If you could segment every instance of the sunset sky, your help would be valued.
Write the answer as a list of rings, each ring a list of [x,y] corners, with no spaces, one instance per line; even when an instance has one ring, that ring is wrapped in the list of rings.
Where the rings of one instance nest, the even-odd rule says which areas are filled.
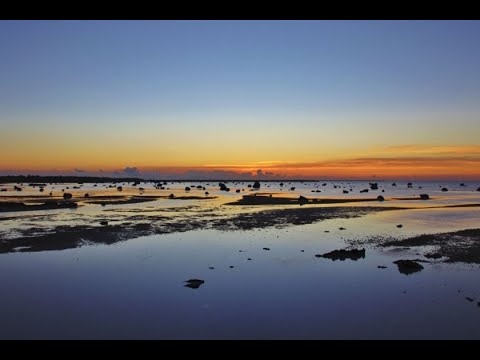
[[[472,21],[138,21],[0,21],[0,175],[18,174],[133,175],[148,177],[208,178],[214,176],[278,178],[307,178],[464,179],[480,179],[480,22]]]

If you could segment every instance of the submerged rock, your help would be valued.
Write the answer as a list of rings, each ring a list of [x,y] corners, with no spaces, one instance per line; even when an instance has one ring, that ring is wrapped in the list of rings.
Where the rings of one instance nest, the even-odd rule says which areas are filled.
[[[187,186],[186,188],[185,186],[185,191],[187,191],[187,192],[191,190],[191,188]]]
[[[257,189],[261,188],[260,187],[260,183],[259,181],[255,181],[252,187],[252,188]]]
[[[377,201],[384,201],[385,200],[383,196],[381,196],[381,195],[377,197]]]
[[[173,199],[175,197],[173,193],[172,192],[169,196],[170,199]]]
[[[448,188],[445,188],[445,187],[440,190],[443,192],[447,192],[448,190]]]
[[[190,279],[184,282],[188,283],[184,286],[186,287],[194,289],[198,289],[201,285],[205,283],[205,281],[200,279]]]
[[[423,200],[428,200],[430,199],[428,194],[420,194],[420,199]]]
[[[87,193],[83,195],[85,196],[83,197],[88,198],[89,196],[89,194]]]
[[[378,184],[376,183],[369,183],[371,189],[374,190],[378,190]]]
[[[422,265],[415,261],[411,260],[397,260],[397,261],[392,262],[398,266],[398,268],[399,272],[406,275],[409,275],[413,273],[418,272],[424,269]]]
[[[397,228],[401,228],[404,226],[401,224],[396,225]]]
[[[218,185],[219,185],[221,191],[225,191],[227,190],[227,186],[223,183],[219,183]]]
[[[334,261],[338,260],[343,261],[347,259],[349,259],[355,261],[359,259],[364,258],[366,253],[365,249],[356,249],[348,250],[343,249],[339,250],[335,250],[328,253],[326,253],[322,255],[318,254],[314,256],[318,258],[322,257],[330,259]]]
[[[350,191],[344,190],[343,189],[343,194],[348,194],[349,192]]]
[[[124,191],[123,190],[122,186],[118,186],[117,189],[117,191],[122,192],[120,191]]]
[[[72,199],[72,194],[70,193],[65,193],[64,192],[63,197],[65,200],[69,200]]]
[[[291,187],[290,190],[293,191],[295,190],[295,187]]]

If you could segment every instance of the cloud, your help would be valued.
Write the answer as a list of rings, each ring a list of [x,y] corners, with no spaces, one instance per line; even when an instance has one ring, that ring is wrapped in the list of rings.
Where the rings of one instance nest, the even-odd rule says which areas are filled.
[[[121,171],[125,174],[129,176],[135,177],[139,177],[141,175],[140,172],[137,167],[126,167]]]

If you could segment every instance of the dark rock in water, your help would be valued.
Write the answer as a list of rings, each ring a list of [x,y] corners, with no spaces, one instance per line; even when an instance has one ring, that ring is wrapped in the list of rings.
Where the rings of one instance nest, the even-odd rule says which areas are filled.
[[[102,205],[103,207],[107,205],[105,203],[101,203],[101,207]]]
[[[318,254],[314,256],[318,258],[322,257],[330,259],[334,261],[338,260],[343,261],[347,259],[349,259],[355,261],[359,259],[364,258],[366,253],[365,249],[356,249],[348,250],[343,249],[339,250],[335,250],[331,252],[322,255]]]
[[[384,188],[383,190],[382,188],[382,192],[385,192]]]
[[[279,187],[283,187],[284,184],[282,183],[278,184],[281,186]]]
[[[448,190],[448,189],[444,187],[444,188],[441,189],[442,192],[447,192]]]
[[[142,186],[141,188],[140,186],[139,191],[145,191],[145,190]]]
[[[0,191],[5,192],[8,190],[6,188],[2,188]]]
[[[348,194],[349,192],[347,190],[343,190],[343,194]]]
[[[413,273],[418,272],[424,269],[422,265],[415,261],[411,260],[397,260],[397,261],[392,262],[398,266],[398,268],[399,272],[406,275],[409,275]]]
[[[43,192],[44,190],[43,186],[42,188],[39,189],[40,192]]]
[[[340,227],[339,230],[346,230],[346,228],[342,227]]]
[[[64,199],[67,200],[71,199],[72,198],[72,194],[70,193],[64,193],[63,196]]]
[[[240,189],[238,189],[237,188],[236,193],[240,193]]]
[[[89,194],[87,193],[83,195],[85,196],[83,197],[88,198],[89,196]]]
[[[316,192],[321,192],[321,190],[316,190]]]
[[[304,250],[299,250],[302,252],[304,252]]]
[[[251,261],[252,259],[251,258],[247,258],[247,260]]]
[[[252,187],[252,188],[257,189],[261,188],[260,187],[260,183],[259,181],[255,181]]]
[[[298,202],[301,204],[305,204],[309,202],[309,200],[303,196],[301,196],[298,198]]]
[[[392,186],[397,186],[396,183],[392,183]]]
[[[420,194],[420,199],[423,200],[428,200],[430,199],[428,194]]]
[[[269,251],[270,249],[271,248],[264,247],[263,250],[265,250]]]
[[[401,224],[396,225],[397,228],[401,228],[404,226]]]
[[[377,268],[384,269],[388,268],[386,267],[388,266],[377,266]]]
[[[199,185],[195,187],[198,189],[202,189],[202,187],[203,186]]]
[[[327,233],[331,232],[328,230],[323,231],[326,233]]]
[[[230,269],[233,269],[235,267],[233,266],[229,266]]]
[[[250,184],[248,184],[248,188],[251,188],[253,186]]]
[[[443,257],[441,254],[437,253],[429,253],[431,254],[427,254],[423,255],[427,258],[432,259],[438,259]]]
[[[188,283],[184,286],[186,287],[194,289],[198,289],[201,285],[205,283],[205,281],[200,279],[190,279],[184,282]]]
[[[205,195],[208,196],[209,194],[209,192],[205,192]]]
[[[290,190],[293,191],[295,190],[295,187],[291,187]]]
[[[227,190],[227,186],[223,183],[219,183],[218,185],[219,185],[221,191],[225,191]]]
[[[328,183],[323,183],[322,186],[326,186],[327,184]]]
[[[18,187],[19,186],[14,186],[14,190],[17,191],[22,191],[22,188]]]
[[[212,270],[215,268],[211,266],[208,268]]]
[[[370,184],[370,188],[373,190],[378,190],[378,183],[368,183]]]
[[[466,300],[470,302],[473,302],[474,300],[474,299],[469,297],[465,297]]]
[[[462,187],[465,187],[466,186],[465,183],[460,183],[461,188]]]
[[[117,191],[121,191],[120,192],[123,190],[122,186],[118,186],[117,189]]]
[[[173,193],[172,192],[169,196],[170,199],[173,199],[175,197]]]
[[[414,185],[410,182],[406,184],[408,185],[406,186],[410,186]]]
[[[191,190],[191,188],[187,186],[186,188],[185,186],[185,191],[187,191],[187,192]]]
[[[361,193],[366,193],[370,191],[368,189],[364,189],[359,192]]]
[[[381,195],[377,197],[377,200],[380,201],[384,201],[385,200],[383,196],[382,197]]]
[[[100,225],[106,226],[107,224],[108,226],[108,221],[100,221]]]

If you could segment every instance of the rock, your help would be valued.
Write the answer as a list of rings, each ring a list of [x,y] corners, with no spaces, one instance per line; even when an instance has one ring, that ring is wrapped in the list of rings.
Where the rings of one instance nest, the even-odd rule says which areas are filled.
[[[378,190],[378,183],[369,183],[371,189],[374,190]]]
[[[404,226],[401,224],[396,225],[397,228],[401,228]]]
[[[480,192],[480,187],[478,188],[477,189],[476,191]]]
[[[247,258],[247,260],[251,261],[252,259],[251,258]]]
[[[283,188],[284,183],[283,185],[283,182],[279,184],[281,188],[282,186]]]
[[[359,192],[361,193],[366,193],[370,191],[368,189],[364,189]]]
[[[169,199],[173,199],[175,197],[173,193],[172,192],[169,196]]]
[[[211,266],[208,268],[212,270],[215,268]]]
[[[198,189],[202,189],[202,187],[203,186],[199,185],[195,187]]]
[[[303,205],[304,204],[308,203],[309,201],[308,199],[303,196],[301,196],[298,198],[298,202]]]
[[[233,266],[229,266],[230,269],[233,269],[235,267]]]
[[[237,188],[236,193],[240,193],[240,189],[238,189]]]
[[[424,269],[422,265],[415,261],[411,260],[397,260],[397,261],[392,262],[398,266],[398,268],[399,272],[406,275],[409,275],[413,273],[418,272]]]
[[[448,189],[444,187],[444,188],[441,189],[442,192],[447,192],[448,190]]]
[[[260,187],[260,183],[259,181],[255,181],[252,187],[252,188],[257,189],[261,188]]]
[[[427,254],[423,255],[427,258],[432,259],[438,259],[443,257],[441,254],[437,253],[429,253],[431,254]]]
[[[208,196],[209,194],[208,190],[206,193],[205,191],[205,195]]]
[[[466,186],[465,183],[460,183],[461,188],[462,187],[465,187]]]
[[[224,183],[220,183],[218,184],[219,186],[221,191],[227,191],[227,187]]]
[[[396,183],[392,183],[392,186],[397,186]]]
[[[40,192],[43,192],[44,190],[43,186],[42,188],[39,189]]]
[[[102,205],[103,207],[107,205],[105,203],[101,203],[101,207]]]
[[[250,184],[248,184],[248,188],[251,188],[253,186]]]
[[[141,191],[145,191],[146,190],[142,187],[140,187],[139,190],[139,191],[143,192]]]
[[[290,190],[293,191],[295,190],[295,187],[291,187]]]
[[[473,302],[474,300],[474,299],[469,297],[465,297],[466,300],[470,302]]]
[[[205,283],[205,281],[200,279],[190,279],[184,282],[188,283],[184,286],[194,289],[198,289],[201,285]]]
[[[17,191],[22,191],[22,188],[18,187],[19,186],[14,186],[14,190]]]
[[[108,226],[108,221],[100,221],[100,225],[106,226],[107,224]]]
[[[350,191],[344,190],[343,189],[343,194],[348,194],[349,192]]]
[[[188,192],[192,189],[191,188],[187,186],[186,188],[185,186],[185,191]]]
[[[304,252],[304,250],[300,250],[300,252]]]
[[[120,191],[124,191],[123,190],[122,186],[118,186],[117,189],[117,191],[122,192]]]
[[[263,250],[269,251],[270,249],[271,248],[264,247]]]
[[[428,194],[420,194],[420,199],[423,200],[428,200],[430,199]]]
[[[384,269],[388,268],[386,267],[388,266],[377,266],[377,268]]]
[[[346,230],[346,228],[342,227],[340,227],[339,230]]]
[[[381,196],[377,196],[377,201],[384,201],[385,200],[383,196],[379,195]]]
[[[322,257],[330,259],[334,261],[338,260],[343,261],[347,259],[354,260],[352,261],[357,261],[358,259],[365,258],[366,253],[365,249],[356,249],[348,250],[343,249],[339,250],[335,250],[328,253],[326,253],[322,255],[318,254],[314,256],[318,258]]]
[[[88,198],[89,196],[88,192],[87,194],[86,192],[84,195],[84,198]]]
[[[64,193],[63,196],[64,199],[67,200],[72,199],[72,194],[70,193]]]
[[[6,192],[8,190],[6,188],[2,188],[0,191],[2,192]]]

